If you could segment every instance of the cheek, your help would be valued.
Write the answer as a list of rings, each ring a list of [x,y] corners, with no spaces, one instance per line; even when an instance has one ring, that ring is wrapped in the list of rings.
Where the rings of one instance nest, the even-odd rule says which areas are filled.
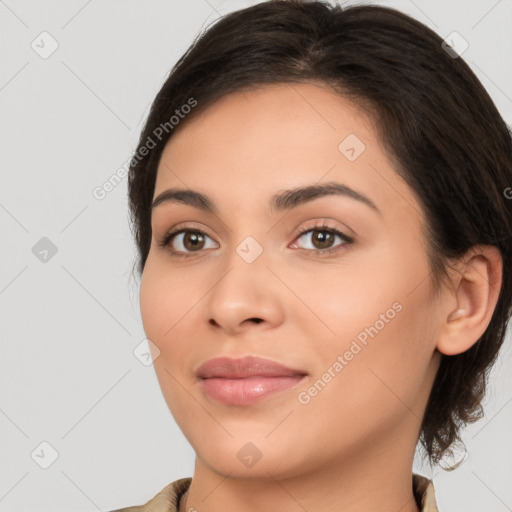
[[[334,443],[340,449],[360,450],[377,439],[384,438],[400,424],[407,424],[419,429],[423,408],[423,402],[428,390],[428,369],[432,354],[427,323],[416,317],[416,306],[413,301],[401,300],[401,308],[393,309],[388,318],[388,323],[375,321],[375,315],[367,313],[366,318],[347,318],[351,331],[364,334],[364,338],[350,335],[341,337],[319,349],[317,360],[323,362],[317,366],[309,385],[302,388],[296,418],[299,425],[307,424],[312,436],[311,443],[319,436],[338,440]]]
[[[309,339],[314,340],[315,379],[329,381],[328,371],[338,376],[325,386],[320,381],[318,388],[326,401],[323,406],[327,407],[329,401],[342,404],[356,413],[363,406],[377,407],[395,402],[398,408],[403,407],[398,396],[407,403],[413,403],[423,384],[435,346],[435,319],[430,287],[429,268],[424,252],[418,249],[413,258],[408,250],[408,257],[393,249],[395,243],[386,247],[380,246],[378,254],[369,252],[343,266],[338,266],[315,274],[313,287],[311,274],[297,282],[297,295],[303,293],[309,307],[316,315],[316,320],[311,322],[312,315],[295,315],[294,319]]]
[[[153,358],[153,365],[168,404],[175,413],[174,403],[182,385],[188,386],[195,377],[190,373],[190,355],[194,350],[194,341],[198,336],[200,307],[208,290],[206,277],[195,271],[174,269],[164,257],[150,252],[146,264],[141,280],[139,297],[142,322],[145,334],[156,346],[155,352],[159,355]]]
[[[201,295],[201,288],[194,284],[194,273],[178,272],[174,270],[159,257],[153,257],[150,251],[141,280],[139,298],[141,315],[145,333],[163,352],[175,334],[185,324],[189,322],[188,315],[193,312],[193,305],[199,302]]]
[[[420,275],[423,279],[421,263],[404,260],[390,248],[380,246],[367,251],[363,250],[346,255],[345,259],[333,264],[321,263],[315,268],[287,270],[286,281],[293,283],[293,291],[306,307],[295,301],[290,301],[292,321],[300,324],[302,330],[326,346],[341,345],[360,334],[363,339],[365,330],[377,323],[379,332],[397,316],[397,311],[408,299],[407,295],[418,282]],[[316,335],[311,332],[314,327]]]
[[[157,348],[152,348],[153,360],[153,366],[166,402],[173,415],[179,413],[181,409],[178,405],[180,387],[178,383],[183,380],[179,370],[184,367],[188,344],[186,338],[178,335],[183,333],[183,327],[187,321],[186,311],[190,308],[190,301],[184,297],[187,287],[180,283],[179,277],[155,258],[150,251],[141,279],[139,296],[141,316],[145,335]]]

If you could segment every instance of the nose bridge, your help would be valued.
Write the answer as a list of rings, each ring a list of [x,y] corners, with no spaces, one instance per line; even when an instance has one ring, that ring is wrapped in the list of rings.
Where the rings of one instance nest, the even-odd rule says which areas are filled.
[[[263,246],[263,241],[258,241],[255,236],[242,234],[243,238],[230,249],[230,253],[219,263],[219,277],[208,296],[206,311],[206,321],[219,325],[234,331],[247,319],[259,319],[272,323],[278,322],[282,312],[282,307],[279,303],[279,297],[276,291],[273,274],[267,267],[268,262],[267,251]],[[258,235],[260,239],[264,235]]]
[[[239,242],[232,246],[220,265],[223,270],[222,276],[217,282],[212,292],[219,296],[224,295],[224,300],[238,301],[245,297],[254,297],[263,292],[268,282],[268,278],[272,275],[267,266],[267,255],[262,243],[258,242],[252,235],[247,235]]]
[[[266,245],[268,251],[268,243],[265,243],[265,240],[261,240],[264,235],[259,235],[260,242],[253,235],[248,235],[243,238],[241,242],[236,246],[235,251],[239,258],[244,261],[247,265],[251,265],[259,259],[260,259],[260,265],[262,260],[267,258],[260,258],[264,251],[264,245]]]
[[[250,272],[255,269],[251,266],[255,264],[258,270],[268,258],[270,245],[269,227],[264,222],[260,222],[256,219],[265,219],[260,209],[262,206],[255,201],[251,201],[247,197],[247,201],[239,203],[236,210],[237,214],[235,219],[231,223],[231,230],[229,238],[229,244],[231,253],[226,256],[226,264],[230,268],[234,265],[241,265],[242,268],[246,268]]]

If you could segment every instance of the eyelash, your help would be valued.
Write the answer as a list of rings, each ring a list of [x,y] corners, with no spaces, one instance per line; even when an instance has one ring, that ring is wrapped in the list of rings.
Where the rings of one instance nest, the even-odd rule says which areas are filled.
[[[353,239],[337,229],[323,223],[311,227],[303,228],[301,227],[295,239],[299,239],[304,234],[315,231],[326,231],[341,238],[344,243],[333,248],[323,250],[319,249],[301,249],[309,253],[315,253],[319,255],[328,254],[337,252],[343,248],[351,245],[354,241]],[[199,233],[210,238],[204,231],[191,226],[186,228],[178,228],[166,233],[162,239],[158,242],[158,246],[167,248],[175,236],[184,233],[190,232]],[[202,251],[197,251],[196,254],[192,253],[186,253],[182,251],[169,250],[172,257],[183,258],[193,257]]]

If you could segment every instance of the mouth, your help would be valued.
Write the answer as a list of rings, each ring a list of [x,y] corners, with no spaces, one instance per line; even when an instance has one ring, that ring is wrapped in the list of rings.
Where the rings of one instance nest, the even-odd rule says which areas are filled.
[[[308,374],[303,370],[291,368],[271,360],[252,356],[248,356],[243,358],[235,359],[224,357],[212,359],[200,366],[196,373],[200,381],[203,390],[208,396],[216,401],[224,404],[244,406],[251,405],[280,392],[293,388],[301,382]]]

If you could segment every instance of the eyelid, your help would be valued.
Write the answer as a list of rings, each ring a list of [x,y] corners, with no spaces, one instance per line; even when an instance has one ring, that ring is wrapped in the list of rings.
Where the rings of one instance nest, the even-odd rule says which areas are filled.
[[[214,241],[216,240],[209,232],[207,228],[201,224],[193,221],[185,221],[179,223],[168,230],[166,230],[160,240],[159,245],[164,245],[165,241],[172,239],[182,232],[193,231],[198,231],[204,234]]]
[[[324,249],[315,249],[299,248],[308,252],[312,252],[320,254],[331,254],[339,250],[343,247],[347,247],[353,244],[355,240],[340,229],[331,225],[326,220],[316,220],[312,226],[308,226],[308,223],[303,224],[298,229],[298,233],[294,236],[293,246],[298,246],[296,241],[306,234],[316,231],[329,231],[342,240],[342,243],[333,247]]]
[[[323,217],[325,218],[319,218],[312,220],[307,221],[303,223],[297,228],[295,237],[299,236],[303,234],[308,231],[315,230],[331,230],[337,232],[350,242],[354,242],[354,237],[347,233],[355,233],[352,229],[347,226],[343,227],[339,227],[335,224],[340,222],[329,218]]]

